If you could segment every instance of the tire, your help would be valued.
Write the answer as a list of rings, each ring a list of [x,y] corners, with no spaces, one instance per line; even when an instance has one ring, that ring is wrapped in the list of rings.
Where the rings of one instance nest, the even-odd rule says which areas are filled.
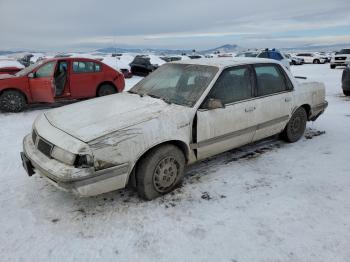
[[[7,112],[18,112],[22,111],[25,107],[27,103],[26,104],[26,99],[24,95],[18,91],[14,90],[9,90],[3,92],[0,97],[0,110]]]
[[[282,138],[288,142],[292,143],[298,141],[303,135],[305,131],[306,127],[307,118],[307,114],[304,108],[300,107],[295,111],[284,130],[282,133]]]
[[[332,69],[335,69],[337,67],[334,65],[330,65],[331,70]]]
[[[320,64],[320,60],[316,59],[314,61],[313,59],[313,64]]]
[[[105,85],[100,86],[97,93],[97,97],[98,95],[99,97],[113,94],[117,93],[117,92],[114,86],[107,84],[103,84]]]
[[[350,96],[350,91],[343,90],[343,94],[346,96]]]
[[[170,144],[166,144],[155,148],[148,152],[145,156],[141,158],[136,168],[136,174],[137,190],[140,197],[147,200],[151,200],[170,192],[182,181],[184,175],[185,157],[182,151],[176,146]]]

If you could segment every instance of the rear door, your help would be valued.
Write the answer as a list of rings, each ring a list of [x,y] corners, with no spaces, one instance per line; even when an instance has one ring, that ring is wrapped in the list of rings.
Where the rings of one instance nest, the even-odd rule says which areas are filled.
[[[96,96],[97,88],[101,81],[103,75],[102,66],[98,63],[90,61],[80,60],[75,60],[71,63],[70,86],[71,96],[75,98],[81,98],[94,97]]]
[[[257,122],[256,132],[253,139],[255,141],[274,135],[282,131],[286,125],[291,115],[293,102],[293,87],[291,82],[281,66],[274,64],[260,64],[254,66],[256,74],[257,89],[256,109],[255,114]]]
[[[209,99],[217,99],[221,100],[225,107],[211,110],[207,109],[203,106],[197,112],[197,117],[196,142],[192,147],[197,149],[197,159],[203,159],[214,155],[251,142],[255,131],[255,101],[253,97],[253,89],[252,68],[248,66],[241,66],[239,67],[232,67],[224,70],[212,88],[205,101]]]
[[[54,76],[53,77],[56,64],[56,61],[51,61],[46,63],[41,66],[36,70],[33,73],[33,77],[29,79],[29,83],[30,89],[32,96],[33,102],[47,102],[51,103],[55,101],[54,99],[55,95]]]

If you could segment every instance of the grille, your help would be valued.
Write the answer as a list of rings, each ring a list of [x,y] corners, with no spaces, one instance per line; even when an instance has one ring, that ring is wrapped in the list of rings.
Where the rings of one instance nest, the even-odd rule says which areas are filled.
[[[51,158],[51,151],[53,147],[53,146],[42,139],[39,139],[39,141],[37,147],[39,151],[48,157]]]
[[[32,140],[35,146],[36,143],[37,135],[34,129],[32,132]]]
[[[346,60],[346,57],[335,57],[335,60]]]

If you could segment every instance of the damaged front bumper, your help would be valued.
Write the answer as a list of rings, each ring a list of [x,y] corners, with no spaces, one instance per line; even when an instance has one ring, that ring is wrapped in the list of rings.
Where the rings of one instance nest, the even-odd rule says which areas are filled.
[[[34,146],[31,135],[27,135],[23,141],[23,148],[24,152],[21,153],[22,163],[29,176],[38,173],[49,180],[48,181],[60,189],[74,193],[80,196],[92,196],[119,189],[124,188],[127,182],[130,169],[129,163],[127,163],[96,171],[93,167],[87,168],[76,168],[73,166],[67,165],[56,160],[48,157],[42,153]]]

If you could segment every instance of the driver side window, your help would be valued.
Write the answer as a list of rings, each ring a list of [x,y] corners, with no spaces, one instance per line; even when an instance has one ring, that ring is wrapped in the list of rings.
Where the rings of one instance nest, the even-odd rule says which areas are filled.
[[[235,67],[224,70],[218,79],[212,89],[208,97],[209,98],[217,99],[221,100],[223,104],[228,104],[239,101],[247,99],[252,98],[252,92],[251,69],[248,67]]]
[[[40,78],[49,77],[53,75],[53,73],[55,66],[55,62],[53,61],[51,62],[49,62],[42,66],[36,71],[35,76],[36,78]]]

